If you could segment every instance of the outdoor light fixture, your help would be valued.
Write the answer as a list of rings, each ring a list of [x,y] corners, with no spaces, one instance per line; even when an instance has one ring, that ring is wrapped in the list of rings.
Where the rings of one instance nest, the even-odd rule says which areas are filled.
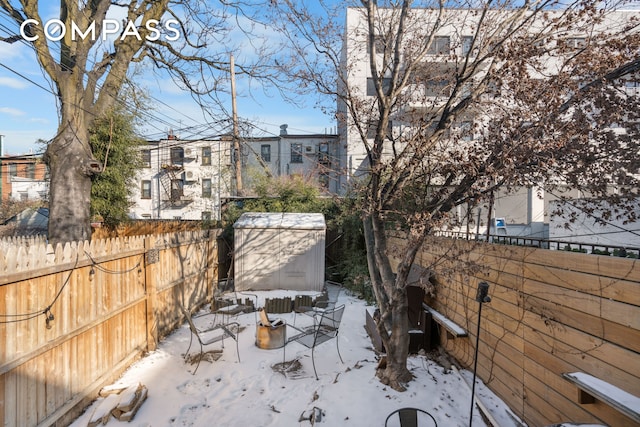
[[[53,314],[51,312],[49,307],[44,311],[46,326],[47,329],[51,329],[52,327],[52,323],[54,320],[55,319]]]
[[[469,426],[471,427],[473,418],[472,418],[474,403],[475,392],[476,378],[476,374],[478,354],[479,340],[480,330],[481,312],[483,303],[487,303],[491,301],[491,299],[488,295],[489,285],[487,282],[480,282],[477,289],[476,300],[479,304],[477,325],[476,342],[474,360],[473,379],[472,386],[471,405],[469,422]]]

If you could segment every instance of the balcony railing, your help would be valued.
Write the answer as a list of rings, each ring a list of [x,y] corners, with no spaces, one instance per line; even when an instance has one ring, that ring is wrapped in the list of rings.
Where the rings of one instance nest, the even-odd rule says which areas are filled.
[[[496,235],[492,234],[488,236],[484,234],[477,235],[473,233],[446,231],[440,231],[435,234],[441,237],[457,239],[487,241],[487,236],[489,243],[519,246],[535,247],[545,249],[587,253],[598,255],[615,256],[619,257],[636,258],[640,258],[640,248],[635,247],[572,242],[561,240],[554,240],[537,238],[502,235]]]

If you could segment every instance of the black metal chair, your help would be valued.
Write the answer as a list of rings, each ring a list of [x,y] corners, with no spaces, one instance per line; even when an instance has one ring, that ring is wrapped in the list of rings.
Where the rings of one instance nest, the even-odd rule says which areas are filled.
[[[330,281],[324,282],[332,287],[325,286],[324,297],[317,300],[315,302],[312,306],[304,306],[294,307],[294,326],[296,323],[296,314],[303,314],[311,317],[315,317],[321,312],[328,309],[333,309],[337,304],[343,288],[342,284]]]
[[[312,362],[316,379],[319,379],[316,370],[314,354],[315,348],[319,345],[329,340],[336,339],[336,347],[341,363],[344,363],[339,350],[339,345],[338,336],[339,328],[344,311],[345,305],[340,306],[316,312],[313,325],[305,328],[299,328],[292,325],[287,325],[299,332],[298,334],[293,336],[287,340],[287,343],[293,342],[297,342],[311,349],[312,357]]]
[[[434,417],[428,412],[418,408],[407,407],[401,408],[394,411],[389,414],[385,421],[385,427],[390,427],[397,424],[389,424],[390,420],[394,419],[394,415],[397,415],[400,423],[399,427],[414,427],[432,425],[437,427],[437,423]],[[428,424],[423,424],[425,423],[417,424],[421,420],[426,420]]]
[[[198,358],[197,365],[192,374],[195,375],[204,354],[204,346],[221,341],[224,348],[224,338],[232,338],[236,343],[236,349],[238,361],[240,363],[239,347],[238,343],[239,323],[235,322],[231,322],[223,324],[214,324],[214,325],[200,330],[195,324],[189,311],[180,305],[180,308],[189,326],[191,332],[189,345],[185,354],[185,361],[188,357],[193,340],[193,336],[195,335],[200,345],[200,353]]]

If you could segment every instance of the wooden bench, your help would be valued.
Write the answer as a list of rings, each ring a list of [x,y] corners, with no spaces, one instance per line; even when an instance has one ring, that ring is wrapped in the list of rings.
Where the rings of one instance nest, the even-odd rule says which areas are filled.
[[[640,423],[640,398],[598,378],[582,372],[562,373],[563,377],[574,384],[578,387],[578,403],[583,404],[591,404],[598,400],[607,404],[630,418],[636,422]]]
[[[423,309],[431,314],[433,320],[440,325],[445,328],[448,337],[450,338],[467,337],[468,335],[467,331],[463,328],[439,312],[427,305],[423,303]]]

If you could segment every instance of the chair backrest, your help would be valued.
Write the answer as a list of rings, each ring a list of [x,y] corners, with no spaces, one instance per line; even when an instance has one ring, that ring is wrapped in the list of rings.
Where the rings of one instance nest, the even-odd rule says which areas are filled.
[[[319,326],[332,329],[338,331],[344,311],[346,305],[341,305],[331,309],[324,310],[321,315],[319,322]]]
[[[199,337],[199,331],[193,322],[193,321],[190,314],[183,306],[179,304],[181,310],[189,325],[189,327],[191,331],[198,339],[201,343],[200,335]]]
[[[399,426],[404,427],[417,427],[430,426],[437,427],[437,423],[434,417],[430,413],[418,408],[407,407],[398,409],[389,414],[385,421],[385,427],[390,427],[398,424],[389,424],[389,421],[393,419],[396,414],[400,422]],[[418,420],[427,420],[428,424],[423,423],[418,425]]]

